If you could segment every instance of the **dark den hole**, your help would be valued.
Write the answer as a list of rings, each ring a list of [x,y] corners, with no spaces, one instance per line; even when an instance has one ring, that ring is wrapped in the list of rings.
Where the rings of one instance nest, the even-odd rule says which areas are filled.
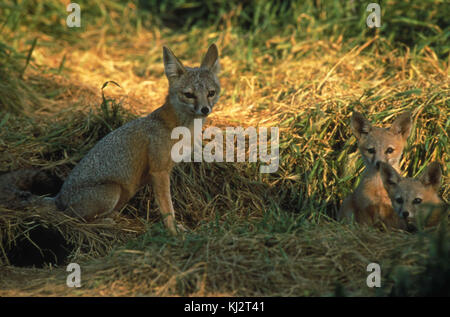
[[[11,265],[22,267],[43,267],[47,264],[58,265],[64,264],[73,247],[72,245],[68,244],[60,233],[53,229],[46,228],[39,226],[29,231],[28,236],[22,235],[11,248],[5,251]]]

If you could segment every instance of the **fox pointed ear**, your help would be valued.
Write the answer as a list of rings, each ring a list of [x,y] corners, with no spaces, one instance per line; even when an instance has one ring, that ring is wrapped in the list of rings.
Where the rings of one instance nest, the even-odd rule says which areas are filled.
[[[203,59],[200,67],[202,68],[206,68],[213,72],[213,73],[218,74],[220,70],[220,67],[218,50],[217,46],[213,43],[208,49],[207,53]]]
[[[173,53],[170,49],[164,46],[163,49],[163,57],[165,73],[168,79],[176,78],[180,76],[186,71],[183,65]]]
[[[435,191],[438,191],[440,186],[442,174],[441,165],[437,162],[431,162],[420,177],[420,181],[426,186],[432,186]]]
[[[390,128],[390,130],[394,132],[395,134],[399,134],[406,140],[409,136],[411,132],[412,124],[412,117],[411,112],[407,111],[408,112],[403,113],[397,117]]]
[[[362,134],[366,134],[369,133],[372,128],[372,126],[368,120],[360,113],[356,111],[354,111],[351,120],[351,126],[353,133],[358,140],[360,139]]]
[[[381,177],[381,178],[386,189],[389,191],[392,187],[397,185],[401,178],[401,177],[397,172],[390,164],[383,162],[377,162],[377,167],[380,173]]]

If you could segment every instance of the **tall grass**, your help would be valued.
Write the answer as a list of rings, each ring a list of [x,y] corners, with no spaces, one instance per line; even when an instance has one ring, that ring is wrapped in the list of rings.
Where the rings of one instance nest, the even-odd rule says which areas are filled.
[[[172,174],[172,190],[177,219],[191,230],[181,239],[169,237],[161,225],[151,188],[144,187],[114,219],[119,225],[99,223],[87,224],[31,210],[16,212],[0,207],[0,251],[10,247],[34,226],[57,226],[70,243],[77,244],[70,258],[83,261],[91,281],[81,294],[184,295],[333,295],[335,290],[347,295],[375,295],[375,291],[365,288],[365,266],[370,262],[381,261],[384,277],[389,281],[381,295],[428,294],[436,287],[425,278],[427,274],[437,276],[448,269],[446,235],[426,232],[416,235],[334,223],[333,219],[342,199],[357,186],[363,165],[348,123],[354,110],[362,111],[374,124],[388,126],[401,111],[412,110],[414,125],[401,165],[405,175],[416,177],[431,160],[438,160],[444,167],[444,181],[440,193],[448,202],[449,138],[448,27],[445,22],[447,3],[443,1],[382,1],[382,28],[369,30],[365,24],[365,1],[210,1],[203,5],[196,1],[108,1],[78,1],[82,9],[82,28],[69,30],[65,25],[66,10],[60,1],[7,1],[0,4],[0,76],[0,172],[30,167],[47,169],[64,178],[97,141],[112,130],[162,104],[167,88],[162,66],[160,46],[168,44],[187,65],[196,64],[208,43],[217,42],[221,52],[223,94],[208,123],[217,126],[276,126],[280,128],[280,168],[275,174],[260,175],[257,164],[197,163],[177,165]],[[13,278],[16,268],[9,268],[12,273],[0,279],[6,294],[67,294],[68,290],[55,287],[45,274],[35,277],[35,287],[26,288]],[[116,85],[101,85],[115,80],[122,88],[120,98],[105,92]],[[402,292],[407,282],[419,292]],[[67,274],[62,269],[54,274]]]

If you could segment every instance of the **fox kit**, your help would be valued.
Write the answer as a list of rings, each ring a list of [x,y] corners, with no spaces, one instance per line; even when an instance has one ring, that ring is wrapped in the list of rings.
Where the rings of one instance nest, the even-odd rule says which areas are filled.
[[[390,165],[382,162],[380,165],[380,174],[384,185],[391,200],[393,209],[398,217],[416,225],[418,219],[423,220],[428,217],[427,225],[432,225],[436,224],[440,216],[445,215],[445,205],[442,200],[438,197],[438,190],[440,186],[442,172],[440,164],[436,162],[432,162],[425,170],[420,177],[415,179],[411,178],[404,178],[397,173]],[[428,216],[424,213],[428,211],[432,211]]]
[[[351,128],[358,142],[358,146],[363,158],[366,168],[359,185],[354,192],[344,200],[338,214],[338,219],[349,219],[353,216],[357,223],[373,224],[380,220],[390,227],[404,228],[405,224],[395,215],[391,205],[391,201],[385,189],[376,163],[384,162],[392,166],[395,170],[399,170],[399,162],[411,130],[412,123],[411,116],[409,112],[404,113],[397,117],[391,126],[387,128],[374,127],[363,115],[358,112],[354,112],[351,121]]]
[[[171,148],[175,141],[171,139],[171,130],[178,126],[189,127],[192,131],[195,118],[206,118],[219,98],[220,86],[217,76],[219,69],[219,59],[217,47],[213,44],[209,48],[200,66],[195,68],[185,67],[167,47],[162,48],[165,73],[169,82],[169,91],[164,105],[145,117],[137,119],[113,131],[100,140],[75,167],[63,184],[62,188],[55,198],[46,199],[48,203],[56,204],[57,208],[68,214],[86,219],[90,219],[96,216],[108,214],[119,209],[133,197],[140,187],[151,183],[158,204],[166,226],[173,235],[177,233],[170,191],[170,173],[174,163],[171,158]]]

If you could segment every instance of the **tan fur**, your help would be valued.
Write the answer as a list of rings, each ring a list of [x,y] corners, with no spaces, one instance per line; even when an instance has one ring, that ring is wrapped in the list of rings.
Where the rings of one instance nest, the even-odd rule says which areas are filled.
[[[133,197],[140,187],[151,183],[165,224],[171,233],[175,234],[177,230],[170,191],[170,173],[174,165],[171,156],[172,145],[179,140],[171,140],[172,129],[179,126],[189,127],[192,131],[195,118],[206,118],[219,98],[220,85],[216,75],[219,70],[218,53],[217,48],[213,43],[208,50],[199,68],[184,67],[171,51],[164,47],[163,53],[165,70],[169,83],[169,92],[164,105],[145,117],[134,120],[110,133],[97,143],[75,167],[64,183],[59,193],[54,199],[57,208],[66,213],[86,219],[108,214],[115,210],[119,210]]]
[[[397,217],[405,220],[415,225],[418,220],[425,225],[432,226],[437,224],[442,216],[446,215],[448,207],[444,203],[438,196],[438,190],[440,186],[441,178],[441,168],[440,164],[436,162],[432,162],[425,170],[421,176],[415,179],[411,178],[405,178],[401,176],[390,166],[384,163],[380,163],[380,176],[392,203],[393,208]]]
[[[356,190],[344,200],[339,211],[338,216],[338,220],[350,220],[353,216],[356,222],[372,225],[380,221],[389,227],[400,228],[405,228],[406,223],[397,217],[394,213],[390,199],[385,189],[377,167],[379,162],[384,162],[391,165],[397,169],[405,145],[411,129],[411,117],[410,113],[405,113],[399,116],[389,128],[381,128],[372,126],[360,113],[355,112],[352,117],[351,126],[354,134],[358,141],[358,146],[366,166],[366,169]]]

